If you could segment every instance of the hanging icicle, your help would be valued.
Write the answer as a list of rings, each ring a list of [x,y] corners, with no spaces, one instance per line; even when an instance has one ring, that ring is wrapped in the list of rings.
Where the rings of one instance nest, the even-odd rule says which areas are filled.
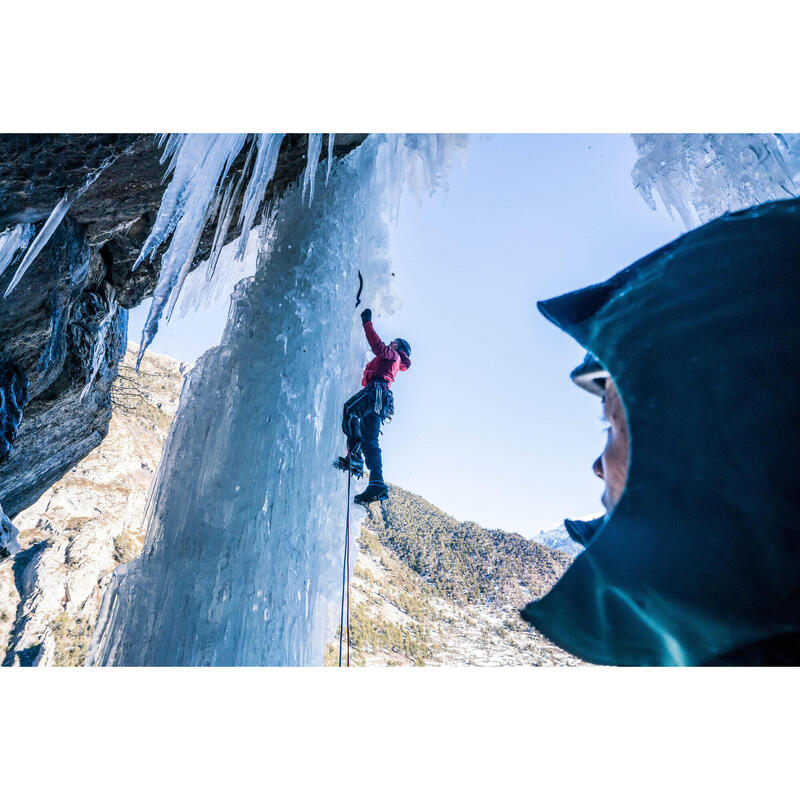
[[[307,189],[309,192],[309,207],[313,201],[316,169],[318,164],[322,146],[322,134],[308,134],[307,163],[303,178],[303,182],[302,199],[305,200]]]
[[[329,132],[328,137],[327,155],[326,178],[326,186],[330,177],[330,176],[333,163],[335,134]]]
[[[8,296],[18,284],[31,264],[45,246],[66,215],[71,206],[97,179],[100,175],[117,157],[116,155],[108,158],[93,172],[89,175],[81,186],[75,190],[68,191],[54,208],[38,234],[28,248],[13,278],[6,289],[4,297]],[[0,258],[0,273],[6,268],[8,261],[4,266]],[[0,246],[3,241],[0,237]]]

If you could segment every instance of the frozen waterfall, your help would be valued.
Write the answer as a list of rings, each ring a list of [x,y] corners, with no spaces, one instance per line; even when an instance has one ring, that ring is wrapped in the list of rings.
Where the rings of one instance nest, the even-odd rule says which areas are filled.
[[[341,404],[359,384],[364,352],[363,333],[354,306],[358,269],[365,275],[364,303],[380,314],[393,311],[387,245],[387,222],[396,209],[406,175],[416,188],[437,186],[462,138],[447,136],[374,136],[333,167],[329,180],[305,180],[282,197],[258,251],[255,274],[237,284],[223,341],[200,359],[186,381],[153,490],[143,556],[117,570],[106,593],[87,662],[96,665],[321,665],[334,609],[338,610],[344,529],[346,479],[331,466],[344,441],[340,429]]]
[[[728,212],[771,201],[790,198],[800,195],[800,134],[634,134],[633,138],[639,157],[632,171],[632,178],[635,186],[652,210],[656,210],[655,196],[659,196],[671,217],[675,211],[686,227],[690,229]]]

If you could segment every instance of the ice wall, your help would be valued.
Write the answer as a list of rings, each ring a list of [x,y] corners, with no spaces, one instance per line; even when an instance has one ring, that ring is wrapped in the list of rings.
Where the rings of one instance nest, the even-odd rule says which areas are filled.
[[[380,313],[391,310],[386,222],[395,211],[405,175],[428,176],[430,186],[439,183],[461,137],[373,137],[335,166],[328,182],[317,180],[310,208],[300,185],[283,196],[257,258],[255,275],[238,283],[223,341],[200,359],[186,382],[153,491],[144,555],[116,571],[105,597],[87,662],[96,665],[321,665],[333,608],[338,610],[347,480],[331,464],[342,448],[341,403],[358,387],[364,352],[363,333],[354,306],[358,269],[365,277],[364,303]]]
[[[688,230],[726,213],[766,202],[794,197],[800,195],[800,134],[634,134],[633,138],[639,157],[632,171],[632,178],[635,186],[652,210],[656,210],[656,196],[660,199],[671,216],[676,212]]]

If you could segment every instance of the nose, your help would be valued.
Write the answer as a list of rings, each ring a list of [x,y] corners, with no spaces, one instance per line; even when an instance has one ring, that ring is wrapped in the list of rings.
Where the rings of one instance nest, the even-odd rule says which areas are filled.
[[[594,472],[600,479],[604,479],[604,476],[602,464],[602,456],[599,456],[595,461],[592,466]]]

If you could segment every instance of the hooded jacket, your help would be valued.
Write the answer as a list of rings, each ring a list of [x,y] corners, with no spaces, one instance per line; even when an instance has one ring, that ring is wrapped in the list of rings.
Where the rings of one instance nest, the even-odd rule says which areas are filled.
[[[800,662],[800,399],[797,347],[800,340],[800,200],[768,204],[721,217],[685,235],[604,282],[538,304],[543,314],[594,354],[615,381],[627,413],[631,452],[626,488],[613,512],[594,525],[567,524],[572,534],[588,545],[546,597],[525,607],[521,615],[561,647],[592,663],[627,665],[782,664]]]
[[[384,381],[390,387],[399,371],[406,371],[411,365],[410,358],[402,351],[396,350],[383,343],[374,328],[372,322],[368,321],[363,323],[365,334],[371,349],[376,357],[366,365],[362,379],[362,386],[366,386],[370,382],[376,380]]]

